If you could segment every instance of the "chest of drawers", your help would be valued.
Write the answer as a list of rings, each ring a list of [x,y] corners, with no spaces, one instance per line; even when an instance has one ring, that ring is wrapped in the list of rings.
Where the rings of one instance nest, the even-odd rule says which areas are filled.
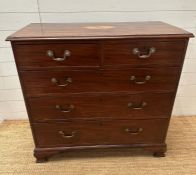
[[[44,161],[52,155],[71,149],[122,147],[138,148],[151,152],[156,156],[164,156],[166,149],[166,145],[165,141],[170,118],[187,46],[189,38],[194,36],[191,33],[170,25],[160,22],[136,22],[132,23],[115,23],[59,24],[30,24],[7,38],[11,42],[27,109],[35,144],[34,154],[38,162]]]

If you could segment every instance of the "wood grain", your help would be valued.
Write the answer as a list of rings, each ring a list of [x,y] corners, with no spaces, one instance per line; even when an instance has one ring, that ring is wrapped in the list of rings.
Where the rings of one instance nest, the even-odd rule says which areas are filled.
[[[157,68],[134,68],[136,69],[120,70],[91,71],[85,70],[87,71],[37,71],[21,72],[21,78],[23,82],[26,93],[29,97],[51,94],[68,93],[88,93],[122,92],[129,92],[133,93],[146,92],[155,92],[176,91],[180,70],[179,68],[167,68],[167,72],[164,68],[155,69]],[[56,84],[51,82],[51,78],[55,78],[60,84],[66,84],[66,79],[70,77],[73,81],[64,87],[60,87]],[[139,82],[143,82],[148,75],[152,76],[150,80],[143,84],[136,84],[135,81]],[[130,76],[135,76],[137,80],[130,80]]]
[[[171,37],[179,38],[177,37],[183,38],[181,37],[188,38],[194,35],[184,30],[168,24],[162,22],[156,21],[158,22],[130,22],[108,23],[70,23],[66,24],[60,23],[40,23],[42,24],[37,23],[31,24],[20,30],[14,34],[8,37],[7,40],[12,41],[36,40],[61,39],[69,39],[73,40],[84,39],[96,39],[119,38],[166,38]]]
[[[36,148],[34,154],[38,162],[44,161],[50,156],[69,149],[104,148],[113,147],[125,147],[140,148],[152,151],[155,156],[163,156],[166,149],[165,140],[173,105],[185,55],[189,37],[193,36],[192,34],[176,27],[160,22],[137,22],[135,23],[116,23],[82,24],[32,24],[17,32],[8,38],[12,43],[13,50],[26,104]],[[65,61],[56,63],[45,54],[48,49],[53,50],[56,57],[62,57],[64,50],[69,49],[73,55]],[[151,47],[155,47],[156,51],[144,59],[140,60],[137,55],[132,54],[133,48],[138,48],[142,55],[148,55]],[[57,105],[61,106],[56,108]]]
[[[170,41],[170,40],[166,41],[156,40],[131,40],[127,41],[112,41],[104,42],[103,45],[103,53],[104,61],[103,65],[110,66],[127,66],[132,67],[141,66],[139,67],[148,66],[179,66],[181,65],[183,61],[183,57],[182,56],[183,50],[186,46],[186,42],[183,40]],[[142,53],[140,54],[148,55],[151,47],[155,48],[155,53],[153,53],[147,58],[139,58],[138,55],[133,54],[133,50],[136,48]]]
[[[81,121],[62,123],[55,123],[33,124],[33,129],[34,127],[37,143],[37,147],[49,147],[72,146],[76,146],[78,145],[83,146],[92,145],[125,144],[138,143],[136,144],[143,143],[147,144],[152,143],[163,143],[166,135],[166,131],[169,120],[167,119],[155,119],[153,120],[133,120],[111,121],[87,121],[83,122]],[[75,133],[72,138],[63,138],[59,131],[63,131],[65,135],[69,135]],[[134,135],[138,128],[142,128],[142,131]],[[125,131],[129,128],[133,133]]]
[[[71,95],[51,96],[45,97],[31,98],[27,99],[30,106],[30,112],[33,117],[33,122],[51,122],[68,120],[85,119],[98,119],[102,118],[119,119],[139,119],[162,118],[166,118],[170,117],[170,113],[172,104],[174,99],[174,93],[164,94],[159,93],[155,94],[148,93],[142,94],[125,94],[104,94],[106,95],[97,94],[87,95],[89,94]],[[70,105],[74,105],[74,109],[69,112],[61,112],[64,110],[70,110]],[[56,104],[57,105],[61,106],[62,109],[63,110],[56,108]],[[146,106],[142,107],[142,103],[146,103]],[[132,102],[132,106],[127,106]],[[133,109],[137,107],[137,108],[141,107],[141,109]]]
[[[60,43],[56,42],[58,43],[35,44],[17,45],[15,47],[16,52],[15,53],[16,58],[17,56],[17,61],[19,65],[20,69],[29,68],[36,68],[51,67],[55,68],[60,67],[64,67],[68,66],[75,67],[81,67],[90,66],[95,67],[100,65],[100,60],[99,58],[100,54],[98,44],[94,43],[84,43],[80,44],[76,42],[72,44],[68,43]],[[52,58],[47,55],[47,53],[48,49],[49,50],[53,51],[55,59],[56,58],[63,58],[65,50],[67,50],[70,52],[70,56],[66,57],[67,58],[63,61],[56,61]]]

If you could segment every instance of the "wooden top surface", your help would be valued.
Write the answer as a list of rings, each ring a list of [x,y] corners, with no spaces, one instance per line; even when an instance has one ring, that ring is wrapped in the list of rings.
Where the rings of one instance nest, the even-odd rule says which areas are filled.
[[[79,39],[92,39],[127,38],[152,38],[183,37],[193,37],[193,34],[177,27],[161,22],[131,22],[109,23],[33,23],[23,28],[7,38],[8,41],[23,40],[41,40],[52,39],[50,40],[57,39],[72,39],[70,40]]]

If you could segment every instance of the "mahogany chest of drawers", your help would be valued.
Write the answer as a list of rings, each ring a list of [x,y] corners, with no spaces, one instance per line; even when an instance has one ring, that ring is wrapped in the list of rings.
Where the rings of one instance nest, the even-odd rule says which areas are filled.
[[[110,23],[64,24],[30,24],[7,38],[11,42],[20,79],[31,126],[35,145],[34,154],[38,162],[45,161],[49,157],[54,154],[60,153],[66,150],[90,148],[128,147],[142,149],[151,152],[156,156],[164,156],[166,149],[166,145],[165,141],[173,105],[189,38],[194,36],[191,33],[165,23],[159,22],[135,22],[133,23]]]

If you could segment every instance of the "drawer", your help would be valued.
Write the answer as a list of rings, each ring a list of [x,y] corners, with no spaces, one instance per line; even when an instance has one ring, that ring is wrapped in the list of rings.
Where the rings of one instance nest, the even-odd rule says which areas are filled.
[[[119,70],[91,71],[27,71],[21,72],[21,79],[23,83],[25,91],[28,96],[36,96],[50,94],[66,93],[103,92],[127,92],[136,93],[140,92],[169,91],[175,91],[176,89],[180,73],[180,68],[145,68],[137,68],[139,69]]]
[[[119,121],[121,120],[111,121],[80,121],[60,123],[41,123],[33,124],[34,133],[37,145],[37,147],[50,147],[73,146],[80,146],[101,145],[107,145],[111,144],[114,145],[121,144],[121,145],[125,144],[129,145],[130,144],[138,144],[163,143],[166,135],[167,127],[169,120],[167,119],[155,119],[151,120],[125,120]]]
[[[112,94],[114,95],[106,94],[102,95],[98,94],[88,95],[72,95],[68,96],[64,95],[56,97],[44,97],[32,98],[28,99],[28,103],[30,108],[30,113],[32,117],[34,122],[45,121],[61,121],[71,119],[75,119],[79,118],[86,119],[100,118],[133,119],[138,119],[157,118],[155,117],[164,118],[170,116],[174,98],[174,93],[162,94],[158,93],[156,94]]]
[[[99,66],[99,53],[98,46],[95,44],[71,44],[55,43],[53,44],[49,44],[19,45],[15,45],[15,55],[17,63],[18,63],[19,69],[37,68],[48,67],[58,67],[71,66],[76,67],[95,66]]]
[[[184,40],[172,41],[163,41],[143,40],[145,41],[139,40],[135,40],[137,41],[123,42],[111,42],[105,43],[103,49],[104,61],[104,65],[109,66],[120,66],[125,65],[133,67],[148,66],[158,65],[159,66],[181,66],[182,63],[184,58],[183,57],[184,50],[186,46]]]

